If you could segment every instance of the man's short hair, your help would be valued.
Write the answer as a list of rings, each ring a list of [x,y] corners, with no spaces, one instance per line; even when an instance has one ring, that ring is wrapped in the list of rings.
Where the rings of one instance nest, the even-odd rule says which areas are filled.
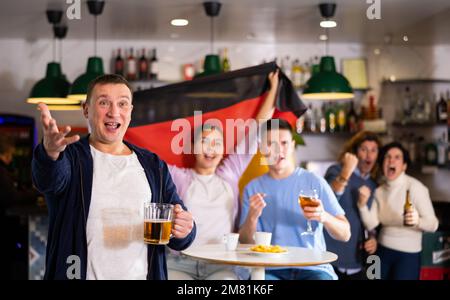
[[[89,83],[87,92],[86,103],[89,104],[92,93],[96,85],[111,84],[123,84],[127,86],[133,95],[133,91],[132,87],[128,81],[122,76],[115,74],[106,74],[97,77]]]
[[[269,119],[269,120],[262,124],[261,127],[261,137],[262,137],[266,135],[268,131],[273,130],[288,130],[291,134],[292,138],[293,136],[293,129],[292,127],[286,120],[282,119]]]

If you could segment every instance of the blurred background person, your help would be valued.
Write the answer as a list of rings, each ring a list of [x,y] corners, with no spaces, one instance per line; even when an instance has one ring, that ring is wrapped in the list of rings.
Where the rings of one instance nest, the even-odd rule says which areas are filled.
[[[1,134],[0,139],[0,197],[1,201],[0,208],[0,224],[2,231],[3,240],[0,253],[2,264],[1,279],[8,279],[14,278],[14,267],[15,263],[19,258],[19,251],[27,251],[25,245],[19,245],[19,235],[23,235],[26,230],[20,223],[19,216],[7,216],[7,210],[13,206],[28,204],[35,204],[39,193],[33,189],[24,189],[19,187],[13,175],[13,160],[15,149],[15,145],[13,139]],[[20,263],[26,263],[26,261]]]
[[[370,209],[373,199],[372,195],[377,186],[376,182],[377,168],[377,159],[381,142],[376,134],[368,131],[361,131],[353,136],[346,144],[342,152],[339,157],[339,163],[330,167],[325,174],[325,178],[330,185],[343,209],[350,224],[351,234],[351,239],[347,242],[342,242],[334,239],[325,232],[326,249],[337,254],[339,258],[333,265],[338,276],[341,280],[352,279],[361,280],[367,278],[365,272],[366,256],[375,253],[377,245],[375,230],[368,232],[362,223],[357,205],[360,192],[370,195],[367,204]]]
[[[428,189],[416,179],[405,174],[410,161],[408,152],[399,142],[393,142],[380,149],[379,161],[384,177],[385,182],[375,190],[375,199],[370,209],[367,204],[369,197],[366,193],[359,193],[358,206],[363,222],[368,229],[372,229],[381,224],[381,229],[379,234],[377,254],[381,261],[381,279],[408,280],[418,280],[420,273],[420,255],[422,248],[422,232],[435,232],[438,227],[438,221],[435,215]],[[404,204],[410,199],[409,205]]]

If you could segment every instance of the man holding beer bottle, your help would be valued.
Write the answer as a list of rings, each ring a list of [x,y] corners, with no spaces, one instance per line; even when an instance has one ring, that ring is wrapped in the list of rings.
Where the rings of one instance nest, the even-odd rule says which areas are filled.
[[[262,125],[261,140],[261,149],[263,154],[268,161],[269,169],[268,173],[251,181],[245,188],[243,205],[240,222],[240,240],[244,243],[254,243],[253,235],[257,231],[272,232],[272,245],[306,247],[322,251],[326,250],[323,232],[324,228],[333,238],[344,241],[348,241],[350,237],[350,229],[349,224],[332,190],[324,179],[304,169],[295,166],[293,156],[295,145],[290,124],[283,120],[277,119],[271,119]],[[325,264],[318,266],[278,269],[268,269],[266,273],[266,279],[302,280],[307,279],[338,279],[330,264]],[[299,197],[302,190],[307,194],[307,190],[314,191],[314,206],[306,206],[302,209],[299,203]],[[311,221],[311,230],[307,229],[307,221]]]
[[[174,205],[172,223],[172,237],[167,245],[174,250],[185,250],[195,238],[195,225],[191,215],[186,209],[177,194],[166,164],[153,153],[122,141],[131,119],[132,103],[131,87],[125,79],[118,75],[103,75],[90,82],[86,102],[83,106],[83,114],[89,122],[91,133],[88,137],[80,139],[79,135],[69,136],[70,126],[60,130],[45,104],[39,104],[43,129],[43,141],[35,148],[32,165],[33,181],[36,186],[45,196],[49,210],[49,229],[45,279],[167,279],[165,252],[165,246],[144,244],[144,203],[153,202],[161,202]],[[70,263],[78,261],[80,270],[76,271],[77,266]]]

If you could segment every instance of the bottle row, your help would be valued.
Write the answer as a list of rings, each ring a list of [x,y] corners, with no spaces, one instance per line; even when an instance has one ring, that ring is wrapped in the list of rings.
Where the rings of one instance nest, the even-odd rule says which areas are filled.
[[[399,112],[402,117],[402,124],[412,123],[446,123],[448,122],[450,106],[450,91],[447,90],[446,94],[443,92],[440,93],[440,97],[438,98],[437,94],[429,95],[425,95],[419,92],[413,92],[409,86],[406,86],[402,96],[402,104]]]
[[[354,133],[365,128],[365,121],[370,120],[380,120],[382,117],[382,110],[377,107],[374,96],[370,95],[369,98],[369,106],[361,106],[360,110],[358,113],[353,102],[324,102],[320,108],[318,107],[313,108],[311,103],[309,104],[306,113],[297,119],[296,127],[298,133],[308,132],[315,133],[322,133],[347,132]]]
[[[442,137],[435,140],[431,140],[427,141],[423,136],[417,136],[413,133],[405,134],[399,137],[399,140],[405,148],[409,151],[410,159],[412,164],[420,164],[424,165],[445,167],[446,166],[450,166],[450,149],[448,139],[449,134],[450,136],[450,128],[440,136]]]
[[[118,48],[115,54],[113,70],[114,73],[120,75],[124,76],[128,81],[145,80],[157,80],[159,71],[157,53],[155,48],[151,49],[151,54],[147,52],[146,48],[144,48],[135,55],[132,47],[128,51],[124,51],[124,56],[122,56],[122,49]]]

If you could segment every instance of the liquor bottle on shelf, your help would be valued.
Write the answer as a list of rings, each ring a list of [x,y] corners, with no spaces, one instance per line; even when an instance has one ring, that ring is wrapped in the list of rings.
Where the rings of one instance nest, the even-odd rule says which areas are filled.
[[[127,58],[126,65],[126,76],[127,80],[132,81],[137,79],[137,63],[135,58],[133,54],[133,48],[130,48],[130,50],[129,54]]]
[[[314,133],[317,132],[317,128],[318,114],[317,108],[315,108],[313,109],[311,104],[309,104],[310,116],[309,122],[307,126],[309,131]]]
[[[295,59],[292,65],[292,80],[294,87],[298,89],[299,88],[302,86],[302,69],[300,63],[298,59]]]
[[[146,55],[146,51],[144,47],[142,50],[142,53],[138,63],[139,67],[139,79],[141,80],[145,80],[148,78],[149,66],[148,61]]]
[[[156,48],[153,48],[152,51],[152,57],[150,61],[150,79],[155,80],[159,79],[158,78],[159,69],[157,55]]]
[[[408,85],[405,89],[405,92],[403,96],[402,103],[402,117],[404,122],[406,122],[410,121],[411,115],[412,95],[410,91],[410,87]]]
[[[443,92],[442,94],[441,92],[441,96],[439,101],[436,105],[436,119],[437,123],[447,123],[447,117],[448,119],[447,110],[447,101],[445,101]]]
[[[369,98],[369,105],[367,113],[367,119],[371,120],[379,118],[378,117],[378,112],[377,107],[375,101],[375,97],[372,95],[370,95]]]
[[[296,132],[300,134],[304,131],[305,127],[305,116],[304,114],[302,115],[297,119],[296,124]]]
[[[336,113],[331,103],[330,102],[327,106],[326,112],[327,130],[328,132],[333,133],[335,132],[336,128]]]
[[[337,111],[337,125],[338,131],[342,132],[346,131],[346,115],[344,107],[344,105],[342,104],[338,106]]]
[[[425,164],[428,165],[437,165],[437,148],[435,143],[431,142],[429,142],[425,147]]]
[[[321,108],[319,111],[318,119],[319,123],[319,129],[320,133],[325,133],[327,129],[326,112],[326,105],[327,104],[323,103]]]
[[[284,74],[290,79],[292,79],[291,68],[291,60],[289,55],[288,55],[283,58],[282,57],[281,64],[281,68]]]
[[[438,140],[436,147],[437,147],[437,165],[442,167],[446,165],[447,155],[447,148],[446,133],[444,133],[442,137]]]
[[[311,132],[311,123],[312,123],[314,118],[313,115],[312,106],[313,105],[309,104],[307,109],[304,115],[305,117],[305,123],[304,125],[305,131]]]
[[[350,109],[348,113],[347,120],[347,126],[348,130],[352,133],[356,133],[358,130],[358,117],[354,108],[354,103],[352,100],[350,103]]]
[[[302,68],[302,79],[301,86],[305,85],[306,82],[310,79],[311,75],[311,64],[309,62],[305,62]]]
[[[114,62],[114,73],[118,75],[124,76],[124,61],[121,55],[121,49],[119,48],[117,52],[117,55]]]
[[[231,70],[231,67],[230,62],[228,56],[228,50],[229,49],[225,48],[223,50],[222,68],[222,72],[227,72]]]

